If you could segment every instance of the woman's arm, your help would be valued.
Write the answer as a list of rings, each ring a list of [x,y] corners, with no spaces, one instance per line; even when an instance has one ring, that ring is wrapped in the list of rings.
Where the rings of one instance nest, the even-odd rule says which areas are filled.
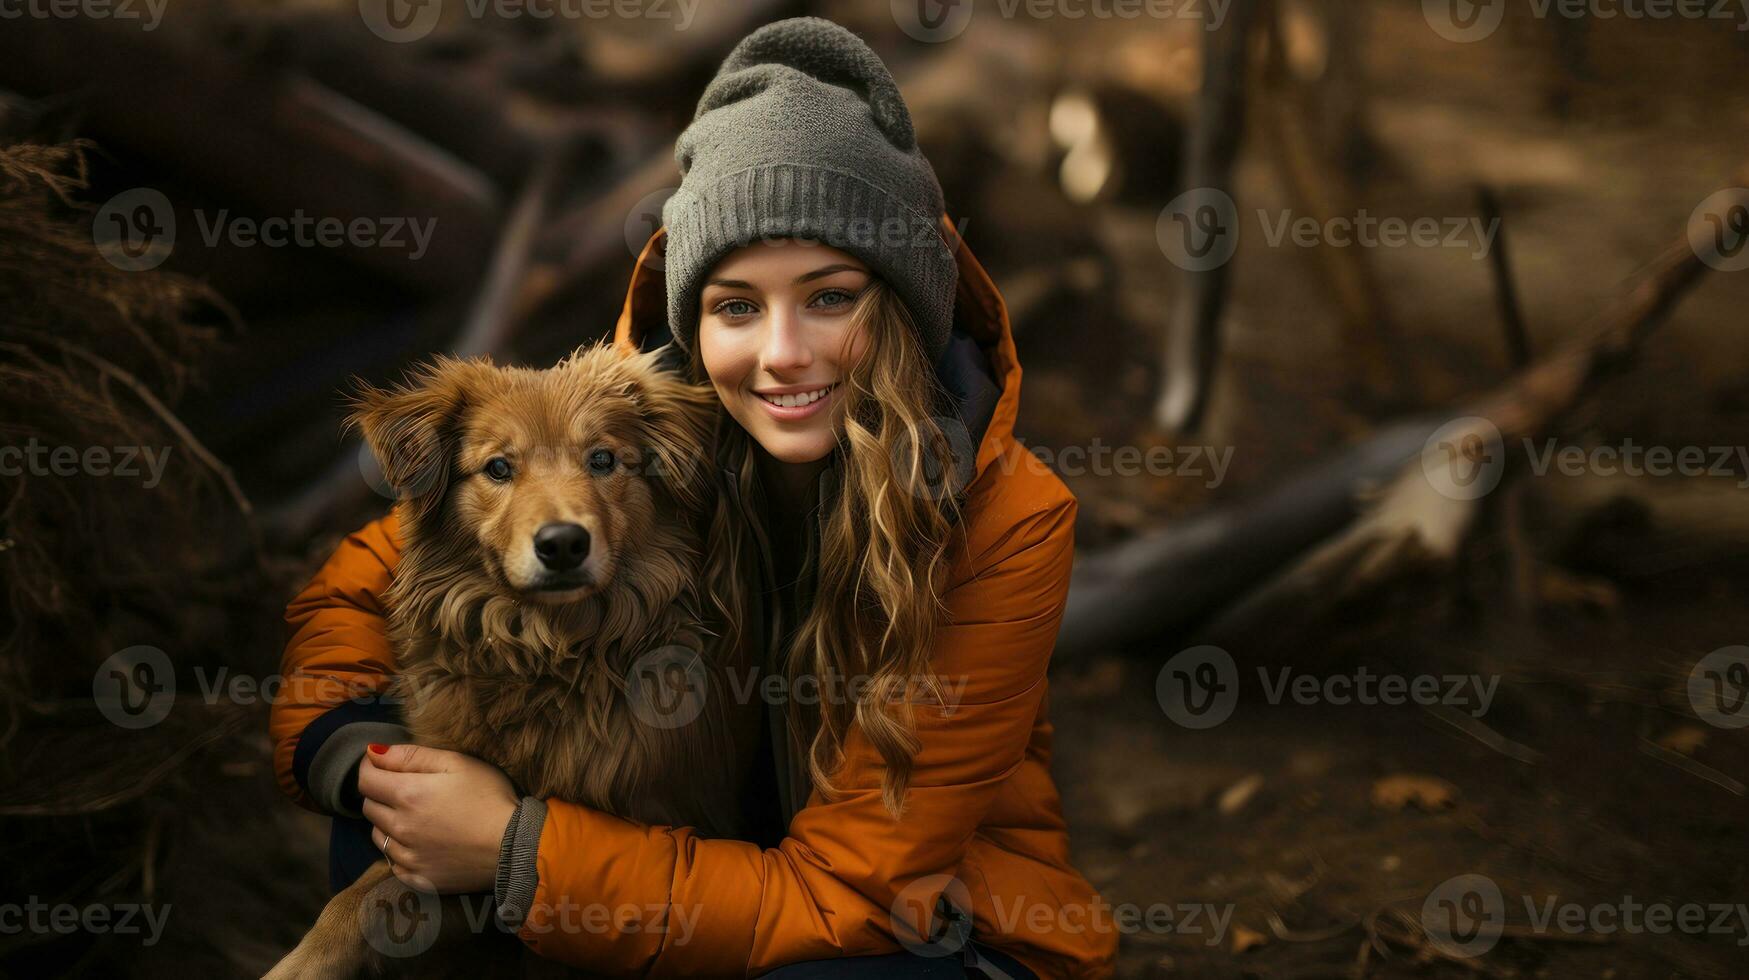
[[[844,794],[828,803],[817,796],[792,822],[787,839],[770,850],[743,841],[701,838],[689,829],[637,825],[586,807],[550,800],[535,860],[539,880],[519,935],[543,956],[607,970],[656,975],[752,975],[794,961],[896,951],[893,906],[901,891],[927,877],[959,873],[968,848],[997,795],[1026,755],[1046,691],[1046,669],[1062,612],[1072,560],[1075,501],[1055,480],[1053,499],[1007,500],[1007,515],[982,514],[998,531],[974,560],[975,573],[946,596],[950,624],[940,632],[934,668],[959,703],[916,712],[917,753],[902,821],[890,817],[882,801],[879,756],[855,728],[845,742]],[[964,882],[985,896],[975,927],[979,934],[1027,932],[1027,921],[985,921],[990,899],[1051,908],[1083,900],[1084,884],[1066,868],[1061,876],[1042,874],[1021,880]],[[1047,934],[1033,938],[1045,950],[1065,940]],[[916,903],[911,889],[904,907],[930,907],[934,900]],[[1065,949],[1063,970],[1073,969],[1074,949]]]
[[[396,669],[382,601],[401,553],[397,520],[393,512],[348,536],[315,576],[290,603],[285,617],[293,630],[282,658],[283,692],[272,704],[270,721],[276,771],[282,788],[299,804],[327,813],[370,820],[371,847],[386,848],[399,873],[421,886],[448,892],[492,888],[501,850],[507,851],[506,825],[519,810],[509,779],[493,765],[464,755],[404,744],[410,737],[394,706],[381,698]],[[399,831],[385,846],[385,825]],[[360,765],[367,757],[394,768]],[[399,816],[418,826],[404,831]]]
[[[292,631],[281,661],[281,691],[271,704],[270,735],[274,744],[274,766],[281,788],[298,804],[320,812],[359,816],[362,802],[356,789],[356,773],[367,744],[405,742],[408,736],[392,706],[379,699],[396,670],[381,600],[400,554],[397,521],[392,513],[348,536],[315,576],[288,605],[285,618]]]

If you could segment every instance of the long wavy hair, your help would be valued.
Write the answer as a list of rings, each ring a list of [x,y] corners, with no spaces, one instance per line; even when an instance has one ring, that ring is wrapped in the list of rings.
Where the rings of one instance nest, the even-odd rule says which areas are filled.
[[[914,729],[914,707],[941,703],[941,687],[931,669],[934,640],[945,610],[941,599],[958,519],[953,447],[937,415],[943,394],[903,302],[885,281],[873,277],[854,302],[849,337],[861,331],[868,345],[841,381],[836,445],[830,462],[838,492],[803,519],[819,520],[822,533],[805,535],[801,580],[812,585],[812,599],[797,610],[801,620],[787,636],[783,667],[788,685],[789,734],[806,756],[813,785],[830,798],[840,791],[835,781],[853,723],[883,762],[882,799],[895,818],[900,814],[918,743]],[[771,541],[763,506],[749,507],[747,516],[728,515],[726,494],[711,531],[709,581],[720,586],[711,597],[731,622],[732,642],[741,639],[736,620],[749,607],[744,592],[747,541],[734,531],[750,522],[755,540]],[[722,409],[718,435],[744,500],[763,501],[753,439]],[[832,678],[841,697],[796,698],[798,680]],[[696,342],[690,358],[695,381],[708,381]]]

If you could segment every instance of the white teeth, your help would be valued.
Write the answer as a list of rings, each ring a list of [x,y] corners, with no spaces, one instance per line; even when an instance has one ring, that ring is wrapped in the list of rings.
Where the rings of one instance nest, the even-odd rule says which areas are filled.
[[[782,407],[798,407],[808,405],[822,398],[834,388],[836,384],[804,393],[776,395],[763,395],[759,396],[773,404]]]

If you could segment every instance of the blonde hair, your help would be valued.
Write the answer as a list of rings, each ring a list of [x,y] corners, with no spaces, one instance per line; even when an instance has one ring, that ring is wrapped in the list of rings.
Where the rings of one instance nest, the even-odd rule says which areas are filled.
[[[813,734],[805,746],[812,784],[828,797],[839,793],[835,780],[852,723],[857,725],[883,762],[882,799],[891,814],[899,816],[918,743],[914,730],[914,705],[942,703],[940,688],[931,666],[950,546],[958,520],[953,473],[953,448],[934,413],[942,392],[904,304],[885,282],[872,277],[851,309],[851,337],[861,330],[868,346],[842,379],[838,440],[830,465],[836,469],[838,492],[828,501],[818,542],[810,534],[801,572],[815,583],[813,599],[788,642],[783,667],[791,692],[800,678],[832,676],[857,682],[842,689],[861,694],[852,704],[848,698],[788,699],[791,738]],[[710,583],[728,583],[712,600],[732,620],[745,610],[743,541],[731,530],[724,500],[712,528]],[[723,410],[718,429],[744,499],[755,500],[760,492],[751,436]],[[761,508],[749,508],[755,534],[769,540]],[[706,374],[695,343],[691,362],[698,381]],[[731,624],[733,641],[743,636],[737,623]]]

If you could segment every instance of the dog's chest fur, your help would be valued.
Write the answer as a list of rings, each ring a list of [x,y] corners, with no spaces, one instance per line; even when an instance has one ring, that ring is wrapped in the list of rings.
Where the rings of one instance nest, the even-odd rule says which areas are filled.
[[[719,650],[688,601],[654,602],[615,586],[573,606],[551,607],[487,595],[443,602],[437,615],[429,602],[391,603],[390,621],[398,658],[394,693],[402,699],[403,716],[417,743],[464,752],[501,766],[523,794],[575,802],[644,823],[694,827],[707,836],[734,836],[741,826],[739,793],[757,740],[758,705],[737,705],[728,676],[740,660]],[[696,652],[694,670],[677,674],[687,685],[704,690],[666,692],[699,699],[696,715],[682,724],[667,724],[634,706],[638,697],[652,692],[646,685],[676,678],[676,671],[650,673],[651,661],[671,661],[685,649]],[[409,595],[420,590],[408,581]]]

